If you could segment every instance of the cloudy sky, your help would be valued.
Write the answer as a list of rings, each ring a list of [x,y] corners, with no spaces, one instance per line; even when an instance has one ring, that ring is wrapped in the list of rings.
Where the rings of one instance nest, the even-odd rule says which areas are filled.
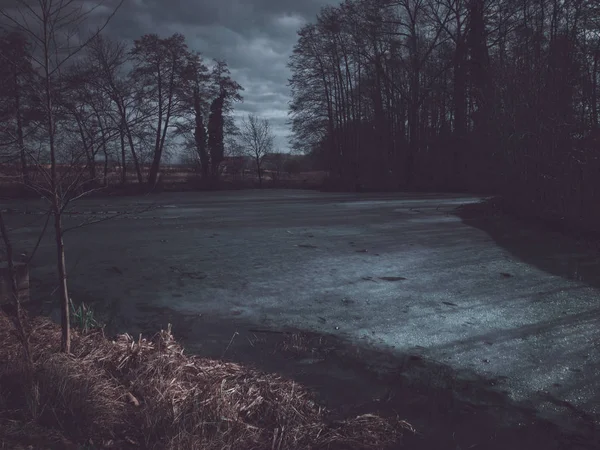
[[[201,52],[208,61],[214,58],[226,59],[234,79],[244,87],[244,102],[236,106],[236,117],[253,113],[269,119],[276,137],[276,148],[285,152],[289,147],[287,137],[291,130],[286,126],[289,95],[287,84],[290,74],[286,66],[297,37],[296,32],[305,22],[312,22],[322,6],[339,4],[340,0],[126,0],[105,31],[113,37],[129,41],[148,33],[158,33],[162,38],[178,32],[184,35],[190,48]]]

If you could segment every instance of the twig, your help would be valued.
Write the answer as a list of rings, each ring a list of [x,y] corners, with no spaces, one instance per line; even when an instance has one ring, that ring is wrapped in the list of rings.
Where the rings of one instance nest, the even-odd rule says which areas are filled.
[[[236,331],[232,336],[232,337],[224,352],[223,353],[221,358],[225,358],[224,357],[227,351],[233,342],[234,338],[238,335],[240,334]]]
[[[126,211],[115,214],[110,216],[95,220],[91,220],[85,221],[77,225],[63,229],[63,234],[69,231],[91,225],[114,219],[128,214],[140,214],[151,210],[156,208],[155,204],[150,206],[144,209],[137,211]]]
[[[73,201],[75,201],[81,198],[91,194],[102,190],[106,188],[103,185],[102,187],[90,189],[82,193],[71,198],[65,200],[62,209],[61,207],[61,212]],[[68,192],[72,189],[71,185],[67,191]]]
[[[27,260],[26,264],[29,266],[29,265],[38,249],[42,239],[46,232],[50,217],[51,217],[51,209],[49,209],[46,214],[46,220],[44,226],[32,251],[30,256]]]

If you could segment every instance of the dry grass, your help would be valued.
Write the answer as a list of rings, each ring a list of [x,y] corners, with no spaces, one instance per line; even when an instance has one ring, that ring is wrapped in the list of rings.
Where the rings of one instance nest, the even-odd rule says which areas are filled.
[[[35,448],[69,448],[68,442],[95,444],[91,448],[204,449],[381,449],[398,442],[409,425],[399,419],[389,420],[372,415],[364,415],[339,422],[328,422],[328,412],[316,404],[308,390],[293,381],[236,364],[186,355],[174,339],[170,329],[162,331],[149,340],[120,334],[115,340],[105,339],[101,332],[86,334],[74,333],[71,356],[59,354],[60,329],[47,319],[34,318],[31,341],[35,362],[33,375],[22,362],[21,348],[11,332],[11,323],[0,313],[0,419],[0,449],[31,445]]]

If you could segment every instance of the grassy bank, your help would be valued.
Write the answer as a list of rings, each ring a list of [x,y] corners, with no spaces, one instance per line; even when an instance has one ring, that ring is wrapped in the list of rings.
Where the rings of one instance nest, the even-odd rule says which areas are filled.
[[[317,404],[309,390],[295,382],[242,365],[187,355],[167,329],[149,339],[120,335],[115,340],[108,339],[99,330],[84,334],[74,332],[72,355],[60,354],[60,328],[45,318],[33,318],[30,339],[34,362],[33,371],[24,362],[21,345],[15,337],[10,320],[0,312],[0,436],[0,448],[33,448],[38,449],[71,448],[231,449],[381,449],[398,444],[402,435],[411,426],[399,419],[384,419],[370,414],[334,421],[328,419],[329,411]]]

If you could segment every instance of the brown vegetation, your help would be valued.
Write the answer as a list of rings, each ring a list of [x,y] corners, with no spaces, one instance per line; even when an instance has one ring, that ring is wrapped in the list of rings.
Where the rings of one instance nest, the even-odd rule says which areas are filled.
[[[123,334],[112,340],[106,339],[100,330],[84,335],[73,331],[71,354],[60,353],[60,328],[45,318],[32,319],[31,345],[34,363],[33,382],[29,383],[21,345],[14,335],[12,324],[5,315],[0,313],[0,368],[0,448],[76,448],[74,443],[90,445],[94,448],[228,449],[381,449],[398,441],[409,425],[401,420],[386,420],[373,415],[364,415],[337,422],[328,421],[328,411],[315,403],[310,391],[293,381],[237,364],[185,355],[169,330],[162,331],[149,340]]]

